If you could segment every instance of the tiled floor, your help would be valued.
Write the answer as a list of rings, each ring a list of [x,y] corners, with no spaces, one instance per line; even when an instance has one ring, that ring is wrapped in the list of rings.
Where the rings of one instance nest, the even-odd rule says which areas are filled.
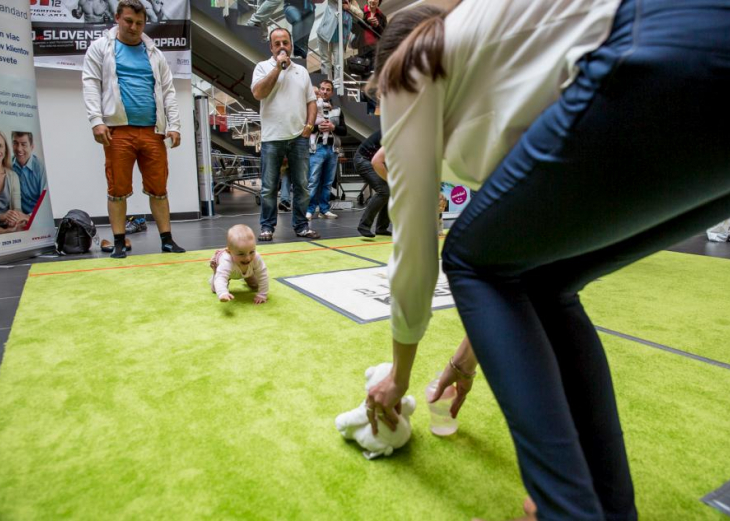
[[[259,208],[255,203],[253,196],[243,192],[232,194],[222,194],[221,204],[217,208],[218,215],[213,218],[186,222],[174,222],[172,229],[175,241],[188,250],[210,249],[225,246],[226,230],[232,225],[241,223],[249,225],[258,233],[259,227]],[[59,260],[108,257],[95,244],[88,254],[63,257],[48,255],[0,266],[0,364],[4,353],[4,348],[31,264],[39,262],[53,262]],[[327,239],[353,236],[357,235],[356,227],[362,214],[362,208],[356,206],[352,209],[335,211],[340,217],[335,220],[314,218],[311,226]],[[673,247],[672,251],[718,257],[730,259],[730,243],[710,243],[703,234],[691,238]],[[133,244],[132,255],[160,253],[159,235],[153,222],[146,231],[128,236]],[[274,238],[275,242],[305,241],[296,236],[291,225],[291,212],[279,213],[279,221]],[[109,226],[99,226],[98,232],[99,238],[113,240]]]

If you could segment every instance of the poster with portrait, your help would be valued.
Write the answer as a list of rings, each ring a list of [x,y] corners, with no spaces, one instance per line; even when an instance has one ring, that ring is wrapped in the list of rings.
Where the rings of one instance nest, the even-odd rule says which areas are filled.
[[[55,228],[48,189],[38,113],[29,4],[26,0],[0,0],[0,261],[26,253],[46,249],[54,244]]]
[[[443,217],[449,219],[456,219],[462,211],[468,204],[471,198],[471,192],[469,188],[465,186],[446,182],[441,182],[441,193],[446,204],[443,213]]]
[[[115,16],[118,0],[30,0],[30,7],[33,35],[33,47],[36,66],[82,70],[85,52],[93,41],[102,36],[103,32],[115,25]],[[191,78],[190,21],[190,0],[140,0],[145,7],[147,20],[145,32],[155,43],[165,56],[175,78]]]

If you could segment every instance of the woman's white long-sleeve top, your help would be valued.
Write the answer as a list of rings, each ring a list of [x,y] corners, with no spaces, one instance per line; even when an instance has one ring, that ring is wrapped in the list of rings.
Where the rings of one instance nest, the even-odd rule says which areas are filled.
[[[381,101],[381,121],[391,193],[389,213],[394,225],[394,249],[389,264],[393,338],[402,343],[417,343],[423,336],[431,316],[431,302],[438,272],[437,204],[441,180],[478,190],[523,133],[539,114],[558,98],[562,89],[570,83],[577,73],[575,64],[583,55],[596,49],[608,36],[620,0],[465,0],[446,17],[444,61],[447,77],[436,82],[420,77],[418,93],[388,93]]]

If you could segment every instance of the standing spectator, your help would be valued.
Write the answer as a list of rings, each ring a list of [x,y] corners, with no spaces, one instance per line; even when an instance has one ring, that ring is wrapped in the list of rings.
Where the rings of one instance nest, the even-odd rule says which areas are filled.
[[[311,32],[315,19],[315,12],[314,5],[312,0],[285,0],[285,5],[284,12],[286,20],[292,25],[292,35],[294,52],[294,56],[306,60],[309,49],[308,45]]]
[[[136,161],[142,175],[144,193],[149,196],[150,209],[160,233],[162,252],[184,253],[183,249],[172,240],[167,189],[168,167],[165,137],[169,138],[171,149],[180,145],[180,124],[176,96],[171,72],[163,54],[143,31],[146,23],[146,10],[139,0],[119,0],[115,16],[117,25],[91,44],[85,56],[82,78],[85,104],[95,140],[104,146],[106,175],[108,186],[108,212],[114,239],[112,258],[126,258],[125,235],[126,199],[132,195],[132,179],[133,167]]]
[[[309,169],[309,137],[314,128],[316,113],[316,101],[308,71],[303,67],[291,62],[292,43],[289,31],[280,28],[272,31],[269,38],[272,58],[258,63],[255,69],[251,88],[255,98],[260,101],[261,129],[262,187],[261,194],[260,241],[271,241],[277,224],[277,193],[283,161],[286,157],[293,187],[292,225],[297,236],[312,239],[319,238],[319,234],[310,228],[305,214],[309,200],[307,189],[307,181]]]
[[[363,21],[361,24],[360,33],[357,42],[358,56],[371,61],[370,71],[363,77],[369,77],[374,66],[374,60],[376,47],[387,25],[387,17],[379,8],[381,0],[368,0],[364,8]]]
[[[274,13],[282,4],[283,0],[264,0],[250,18],[245,25],[251,27],[262,27],[266,26],[269,20]]]
[[[338,80],[334,76],[335,65],[339,63],[341,58],[339,50],[339,46],[340,38],[339,33],[338,4],[336,0],[329,0],[321,22],[317,31],[318,43],[321,61],[321,72],[326,75],[331,80]],[[342,0],[342,24],[344,37],[342,38],[343,46],[343,50],[346,49],[350,37],[353,20],[353,16],[350,12],[351,7],[349,0]]]
[[[45,166],[34,153],[33,134],[29,132],[13,131],[11,135],[13,152],[14,157],[12,166],[20,181],[21,193],[21,206],[23,214],[31,215],[41,195],[47,186],[47,179]]]
[[[524,485],[537,506],[538,519],[582,521],[637,520],[634,490],[609,365],[599,336],[577,295],[587,284],[699,232],[726,217],[730,208],[730,19],[727,1],[603,0],[462,0],[449,14],[411,7],[395,17],[378,46],[376,71],[383,112],[381,118],[391,192],[390,213],[394,227],[394,247],[389,266],[394,364],[391,375],[369,391],[367,404],[372,427],[377,431],[377,416],[394,429],[397,418],[394,409],[407,389],[419,342],[427,329],[439,267],[436,207],[440,179],[465,183],[474,189],[472,199],[451,228],[440,255],[458,311],[479,362],[510,428]],[[449,364],[469,375],[475,363],[456,354]],[[444,373],[441,387],[460,378]]]
[[[387,205],[390,195],[390,190],[386,181],[377,173],[373,166],[373,158],[382,150],[381,143],[382,132],[378,130],[366,139],[358,148],[354,157],[355,170],[363,179],[374,193],[370,198],[357,228],[360,235],[371,238],[377,235],[392,235],[388,229],[390,222]],[[372,223],[376,221],[375,233],[371,232]]]
[[[330,210],[330,196],[331,188],[335,178],[338,161],[338,154],[335,136],[345,136],[347,132],[344,115],[339,107],[334,107],[325,113],[325,121],[319,124],[317,129],[316,150],[310,158],[309,194],[310,198],[306,216],[310,221],[317,207],[319,207],[319,218],[336,219],[338,216]],[[330,103],[334,93],[333,82],[329,80],[323,80],[319,87],[320,94],[324,103]],[[325,134],[329,135],[329,139],[325,141]]]

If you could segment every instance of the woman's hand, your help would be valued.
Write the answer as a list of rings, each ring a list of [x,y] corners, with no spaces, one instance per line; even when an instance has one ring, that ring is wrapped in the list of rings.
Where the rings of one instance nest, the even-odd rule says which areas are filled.
[[[0,215],[0,221],[6,224],[10,227],[15,227],[24,223],[28,221],[28,216],[19,211],[15,210],[9,210],[5,214]]]
[[[17,231],[21,231],[18,226],[7,226],[9,227],[5,228],[0,227],[0,234],[13,233]]]
[[[449,385],[456,384],[457,395],[452,403],[450,410],[452,418],[456,418],[458,413],[473,385],[474,378],[476,374],[475,370],[477,363],[469,338],[465,337],[462,341],[456,352],[444,369],[435,391],[429,402],[432,403],[438,400]]]
[[[401,400],[408,388],[404,388],[395,383],[392,372],[386,378],[370,390],[366,401],[367,415],[374,435],[378,435],[378,419],[387,425],[392,431],[396,430],[398,422],[398,415],[401,410]]]
[[[473,385],[473,379],[464,379],[453,369],[449,362],[445,368],[439,380],[437,387],[429,401],[430,404],[438,400],[446,389],[451,385],[456,384],[456,388],[457,394],[452,403],[450,410],[452,418],[456,418],[458,413]]]
[[[383,421],[392,431],[396,430],[398,422],[398,414],[401,409],[401,399],[405,394],[409,385],[411,370],[416,354],[418,344],[402,344],[393,338],[393,366],[389,375],[378,384],[370,389],[366,400],[367,414],[374,435],[378,434],[377,419]]]

